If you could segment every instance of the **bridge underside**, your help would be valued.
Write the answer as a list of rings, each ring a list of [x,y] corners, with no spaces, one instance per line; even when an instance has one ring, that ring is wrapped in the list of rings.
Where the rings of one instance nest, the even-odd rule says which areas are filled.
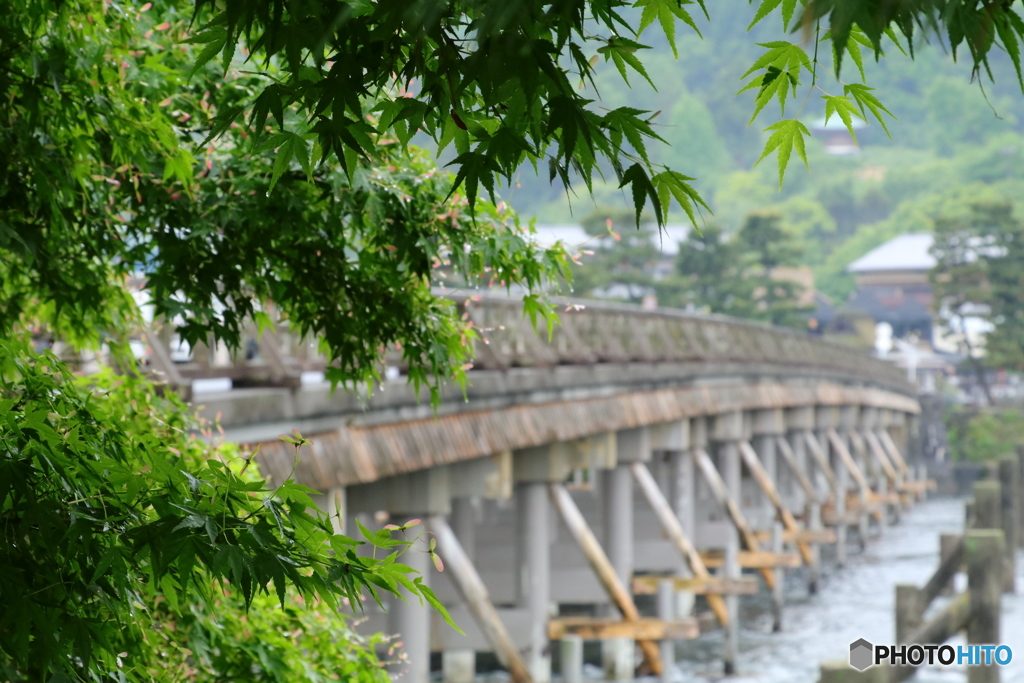
[[[323,504],[353,535],[357,519],[370,529],[421,517],[447,566],[437,573],[425,552],[409,551],[401,560],[423,573],[467,635],[459,634],[419,603],[394,601],[386,614],[371,611],[362,628],[398,634],[409,660],[397,665],[410,683],[427,683],[431,651],[441,652],[446,682],[464,683],[472,677],[476,652],[493,652],[516,681],[548,682],[552,677],[551,649],[561,646],[561,675],[569,683],[579,679],[584,640],[599,640],[609,678],[633,678],[638,653],[642,671],[657,673],[671,664],[672,641],[723,627],[725,671],[735,667],[739,596],[764,588],[771,593],[776,624],[781,627],[784,574],[802,577],[813,591],[822,570],[822,545],[839,565],[845,563],[848,537],[864,543],[925,492],[926,483],[913,463],[918,401],[899,371],[857,352],[768,328],[666,313],[658,318],[612,307],[578,317],[544,346],[518,322],[492,337],[466,392],[448,386],[437,409],[420,402],[404,380],[392,381],[368,397],[318,386],[252,388],[203,396],[206,416],[220,415],[228,439],[260,447],[258,463],[275,482],[290,476],[324,493]],[[295,464],[294,449],[276,438],[296,428],[312,441]],[[617,340],[578,351],[583,339],[594,339],[604,321],[616,325]]]

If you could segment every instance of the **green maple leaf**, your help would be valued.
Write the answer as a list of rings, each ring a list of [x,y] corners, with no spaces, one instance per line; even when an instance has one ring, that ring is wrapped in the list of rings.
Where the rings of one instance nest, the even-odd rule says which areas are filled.
[[[855,131],[853,124],[853,118],[855,117],[863,121],[864,118],[857,106],[849,97],[843,96],[837,96],[825,95],[821,98],[825,100],[825,123],[827,124],[830,118],[834,115],[838,115],[843,122],[855,143],[857,142]]]
[[[804,124],[794,119],[781,120],[764,130],[773,132],[755,166],[771,153],[777,150],[777,155],[779,174],[779,186],[781,191],[785,172],[794,149],[809,169],[804,138],[810,136],[810,132]]]

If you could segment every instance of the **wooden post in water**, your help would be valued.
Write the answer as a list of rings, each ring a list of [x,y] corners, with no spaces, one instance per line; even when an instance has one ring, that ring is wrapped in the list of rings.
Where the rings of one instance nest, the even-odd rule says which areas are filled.
[[[1018,544],[1020,505],[1020,501],[1018,497],[1018,463],[1015,457],[1007,457],[999,461],[999,478],[1001,489],[1001,519],[1006,548],[1006,565],[1004,573],[1004,592],[1011,593],[1015,592],[1016,556]]]
[[[723,654],[724,673],[728,676],[735,674],[738,655],[738,605],[739,595],[731,594],[726,596],[730,617],[729,622],[725,627],[725,650]],[[725,560],[722,572],[727,579],[738,579],[741,574],[738,558],[738,546],[734,539],[728,543],[725,550]]]
[[[988,480],[975,482],[973,490],[974,494],[973,516],[974,520],[972,528],[977,529],[1002,529],[1001,518],[1001,494],[999,482]]]
[[[782,629],[782,616],[784,601],[784,570],[780,567],[776,567],[774,573],[775,584],[772,591],[773,605],[773,632],[780,632]],[[783,551],[783,524],[777,521],[772,525],[772,536],[771,540],[772,552],[780,555]]]
[[[659,583],[657,593],[657,616],[664,621],[672,621],[675,616],[674,604],[675,600],[674,588],[671,580],[664,580]],[[675,664],[675,642],[671,639],[665,639],[660,642],[660,651],[663,669],[661,676],[662,683],[670,683],[674,674]]]
[[[1000,602],[1002,593],[1005,547],[1002,529],[985,528],[968,531],[965,537],[965,550],[970,601],[970,616],[967,623],[967,644],[1000,644]],[[970,666],[967,670],[967,683],[998,683],[1000,679],[1000,667],[993,662],[987,665]],[[984,484],[991,482],[978,482]]]
[[[919,596],[920,590],[913,584],[898,584],[895,588],[895,630],[897,643],[907,643],[910,635],[920,627],[922,620],[922,613]]]

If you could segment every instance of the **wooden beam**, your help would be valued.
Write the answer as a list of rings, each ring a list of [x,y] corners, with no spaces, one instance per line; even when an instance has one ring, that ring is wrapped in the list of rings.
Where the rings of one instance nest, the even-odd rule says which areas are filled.
[[[909,469],[899,450],[888,431],[884,429],[878,429],[877,434],[882,444],[897,467],[898,467],[905,477]]]
[[[517,683],[532,683],[532,678],[516,644],[500,619],[483,582],[444,516],[435,516],[430,519],[429,527],[436,537],[448,569],[457,588],[464,599],[502,666],[508,670],[513,681]]]
[[[834,530],[830,529],[801,529],[797,532],[783,531],[783,541],[789,543],[802,542],[812,544],[831,544],[836,542],[836,535]],[[760,542],[769,543],[771,539],[771,530],[756,530],[755,534]]]
[[[698,620],[693,618],[668,621],[652,618],[640,618],[636,620],[626,621],[607,618],[581,616],[583,617],[562,617],[551,619],[548,623],[548,637],[553,640],[560,640],[567,635],[576,635],[585,640],[598,640],[627,638],[643,642],[662,640],[686,640],[695,638],[700,635]]]
[[[868,450],[872,453],[893,485],[894,489],[899,490],[902,483],[902,477],[888,457],[877,436],[871,430],[863,430],[863,436],[868,446]]]
[[[790,444],[784,436],[778,436],[776,441],[778,451],[781,455],[803,491],[808,503],[812,504],[818,502],[818,497],[814,487],[806,473],[800,466]]]
[[[551,499],[563,522],[587,559],[589,564],[608,594],[627,622],[635,622],[640,620],[640,616],[630,594],[612,566],[610,561],[565,486],[559,483],[550,483],[548,487]],[[663,669],[658,646],[654,640],[642,639],[638,641],[651,674],[660,675]]]
[[[786,530],[795,534],[801,530],[800,526],[796,521],[792,514],[783,503],[769,475],[762,465],[755,451],[747,441],[741,441],[739,445],[741,457],[754,478],[775,509]],[[809,565],[814,561],[810,546],[805,542],[797,540],[796,544],[805,564]]]
[[[762,572],[769,571],[777,567],[788,568],[798,568],[802,565],[801,557],[795,553],[774,553],[770,551],[760,550],[756,551],[739,551],[738,556],[738,562],[742,569],[757,569]],[[724,565],[724,553],[720,551],[705,551],[700,554],[707,568],[718,568]]]
[[[656,595],[659,583],[667,581],[671,583],[674,591],[685,592],[713,597],[728,594],[738,594],[749,595],[756,594],[759,588],[755,577],[750,577],[735,579],[713,576],[693,577],[635,576],[632,582],[633,595]]]
[[[812,432],[806,431],[804,435],[809,450],[818,467],[822,470],[834,495],[838,496],[840,493],[838,480],[830,464],[822,446]]]
[[[838,455],[844,466],[850,473],[855,482],[866,498],[871,491],[871,488],[864,474],[853,458],[848,448],[835,429],[831,428],[827,430],[828,439]]]
[[[726,510],[727,514],[739,532],[743,547],[749,551],[757,552],[761,549],[752,529],[743,515],[738,505],[729,494],[725,483],[716,469],[707,452],[702,449],[695,449],[694,454],[695,461],[718,503]],[[773,572],[767,568],[762,568],[761,573],[769,589],[774,588],[775,582]]]
[[[961,537],[953,547],[949,554],[942,560],[939,566],[919,593],[920,609],[922,613],[926,611],[933,600],[941,594],[946,586],[950,585],[954,576],[963,564],[965,553],[964,539]]]
[[[658,518],[663,529],[688,565],[691,571],[698,579],[707,580],[710,576],[696,548],[686,535],[680,523],[644,462],[636,462],[631,465],[632,473],[646,499]],[[716,615],[723,627],[728,624],[728,612],[724,600],[718,595],[708,593],[707,598],[710,607]]]

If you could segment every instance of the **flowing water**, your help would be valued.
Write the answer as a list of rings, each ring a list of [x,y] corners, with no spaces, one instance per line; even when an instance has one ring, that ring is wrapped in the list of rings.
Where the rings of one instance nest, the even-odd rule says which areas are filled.
[[[887,529],[883,537],[872,539],[862,553],[851,548],[846,568],[840,569],[828,564],[817,595],[808,596],[802,574],[792,571],[787,580],[782,633],[772,633],[767,601],[761,596],[752,596],[740,604],[742,612],[737,675],[728,680],[738,683],[812,683],[817,680],[821,661],[847,659],[850,642],[862,637],[875,644],[893,643],[895,585],[903,582],[923,586],[938,565],[938,538],[940,533],[961,533],[963,528],[963,501],[952,499],[937,499],[918,504],[904,516],[900,523]],[[1002,670],[1002,683],[1024,683],[1024,553],[1018,555],[1017,595],[1005,595],[1002,604],[1002,643],[1012,647],[1015,659]],[[720,632],[678,645],[676,679],[682,681],[709,681],[722,679]],[[924,683],[953,683],[967,680],[964,668],[924,668],[912,679]],[[963,590],[967,581],[963,575],[957,577],[956,590]],[[931,609],[941,608],[949,598],[938,598]],[[962,635],[948,642],[954,646],[965,642]]]
[[[872,538],[863,552],[851,547],[846,567],[840,569],[827,559],[817,595],[808,595],[805,574],[795,570],[787,574],[782,633],[773,633],[769,598],[764,594],[742,598],[738,674],[728,678],[722,675],[722,631],[717,631],[677,645],[673,681],[704,683],[816,683],[822,661],[847,659],[850,643],[862,637],[875,644],[893,643],[895,584],[908,583],[923,587],[939,564],[939,534],[963,532],[964,509],[962,500],[943,498],[919,503],[906,513],[898,524],[887,529],[882,537]],[[1024,683],[1024,552],[1020,552],[1017,564],[1017,594],[1002,596],[1001,642],[1013,649],[1014,660],[1002,670],[1002,683]],[[965,683],[965,667],[922,667],[910,681],[921,683]],[[506,672],[495,672],[478,677],[482,683],[496,683],[509,680]],[[583,670],[588,681],[602,680],[602,670],[588,663]],[[946,605],[949,597],[939,597],[931,607],[930,614]],[[958,592],[966,589],[966,576],[957,575],[955,587]],[[966,643],[961,634],[947,642],[954,646]],[[633,683],[654,683],[653,679],[643,679]]]

